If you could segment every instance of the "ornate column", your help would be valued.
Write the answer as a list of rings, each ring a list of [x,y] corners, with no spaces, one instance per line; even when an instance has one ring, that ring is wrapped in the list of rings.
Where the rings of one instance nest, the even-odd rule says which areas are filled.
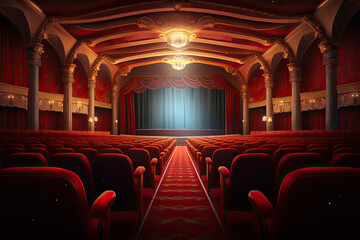
[[[265,73],[264,76],[266,92],[266,115],[267,119],[266,126],[266,131],[272,131],[273,129],[273,105],[272,101],[273,95],[273,88],[274,84],[273,81],[273,77],[271,74],[267,73]]]
[[[243,110],[243,121],[242,119],[243,127],[243,135],[248,135],[250,134],[249,127],[249,92],[245,85],[242,90]]]
[[[72,130],[72,85],[74,82],[74,70],[76,66],[75,64],[64,65],[66,66],[63,69],[63,80],[62,78],[64,92],[63,107],[63,130],[70,131]]]
[[[337,68],[339,64],[338,53],[337,49],[334,44],[328,41],[322,41],[318,46],[323,56],[323,64],[326,70],[326,130],[334,130],[339,129],[339,119],[337,105],[337,88],[336,90],[337,82]]]
[[[291,122],[292,130],[300,130],[302,129],[301,124],[301,101],[300,97],[301,87],[302,78],[301,73],[301,68],[295,63],[289,63],[287,66],[290,73],[290,80],[292,88],[292,92],[291,113]]]
[[[94,120],[95,112],[95,90],[96,82],[95,80],[96,76],[94,76],[88,79],[88,96],[89,100],[88,111],[88,131],[94,131],[95,129],[95,124]]]
[[[29,88],[28,95],[27,128],[29,130],[39,130],[39,110],[38,103],[39,81],[39,68],[42,64],[41,59],[41,55],[43,51],[43,45],[40,43],[36,43],[26,48],[26,65],[28,69]]]
[[[114,135],[118,135],[118,103],[117,105],[118,99],[118,87],[119,86],[115,85],[111,88],[111,92],[112,110],[111,127],[111,134]]]

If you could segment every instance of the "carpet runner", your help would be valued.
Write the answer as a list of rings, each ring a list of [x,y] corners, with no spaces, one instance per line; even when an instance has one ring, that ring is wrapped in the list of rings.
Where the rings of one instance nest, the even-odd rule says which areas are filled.
[[[195,169],[192,161],[188,154],[185,146],[177,146],[173,156],[169,161],[153,200],[141,226],[138,234],[137,239],[158,239],[156,240],[175,239],[218,239],[226,239],[223,229],[200,180]]]

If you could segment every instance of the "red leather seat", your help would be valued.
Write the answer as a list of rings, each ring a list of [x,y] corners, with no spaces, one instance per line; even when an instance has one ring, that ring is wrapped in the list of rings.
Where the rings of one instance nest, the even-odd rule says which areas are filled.
[[[304,150],[297,148],[278,148],[273,154],[273,161],[275,169],[275,171],[280,161],[283,156],[289,153],[300,152],[304,152]]]
[[[89,212],[84,188],[80,178],[74,173],[65,169],[46,167],[19,167],[15,168],[9,168],[0,170],[0,210],[1,216],[0,220],[1,230],[0,235],[2,239],[53,239],[58,240],[68,239],[75,240],[82,239],[86,240],[95,239],[109,239],[110,227],[109,211],[111,206],[115,199],[115,193],[112,191],[107,191],[101,194],[91,207]]]
[[[198,167],[200,176],[205,175],[206,175],[206,163],[205,159],[208,157],[212,158],[213,152],[221,147],[218,146],[205,146],[202,151],[203,152],[197,152],[197,162],[196,162]]]
[[[76,151],[83,154],[87,157],[87,158],[92,168],[93,162],[98,153],[96,149],[94,148],[87,147],[85,148],[80,148]]]
[[[256,232],[261,233],[262,239],[278,240],[289,239],[359,239],[360,211],[360,169],[355,168],[337,167],[312,167],[295,170],[288,174],[282,183],[279,191],[276,209],[274,209],[270,202],[260,191],[251,191],[249,194],[249,199],[252,204],[258,220],[255,225]]]
[[[226,212],[231,211],[252,211],[252,207],[248,200],[248,195],[249,191],[256,189],[260,191],[268,197],[271,198],[274,179],[274,172],[272,159],[268,154],[260,153],[249,153],[237,155],[233,160],[230,171],[225,167],[219,167],[221,187],[221,200],[223,208],[223,222],[226,223]]]
[[[138,214],[138,222],[141,223],[142,187],[143,189],[143,175],[145,168],[141,166],[136,168],[135,173],[133,169],[132,163],[129,157],[123,154],[108,153],[104,153],[98,155],[95,159],[93,165],[93,175],[96,196],[105,190],[111,189],[116,193],[117,197],[111,209],[113,211],[136,211]]]
[[[143,148],[148,151],[150,156],[150,159],[156,158],[158,160],[156,164],[156,175],[162,175],[163,170],[165,162],[165,153],[163,152],[160,153],[159,148],[155,146],[147,146]]]
[[[115,147],[121,150],[123,154],[126,154],[128,150],[132,148],[136,148],[136,146],[132,144],[118,144],[120,145],[116,145]]]
[[[271,158],[273,154],[273,152],[271,149],[267,148],[263,148],[257,147],[259,148],[251,148],[247,149],[244,153],[263,153],[268,154]]]

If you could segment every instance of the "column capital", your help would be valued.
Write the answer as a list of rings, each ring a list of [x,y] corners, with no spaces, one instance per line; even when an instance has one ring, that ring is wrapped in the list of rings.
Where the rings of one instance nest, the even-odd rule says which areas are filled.
[[[288,69],[290,73],[295,72],[300,72],[301,70],[301,68],[298,64],[294,63],[291,63],[287,64]]]
[[[42,65],[41,58],[41,54],[43,53],[43,49],[44,45],[40,43],[33,43],[35,44],[30,44],[25,46],[26,50],[26,55],[27,53],[26,60],[26,65],[29,66],[35,65],[36,66],[40,66]]]
[[[75,64],[68,64],[64,65],[64,66],[62,70],[63,70],[63,75],[62,82],[66,84],[67,83],[74,83],[74,78],[73,73],[74,75],[74,70],[76,66]]]
[[[88,79],[88,82],[87,87],[90,88],[95,88],[96,84],[96,81],[93,79]]]
[[[337,45],[335,43],[328,40],[325,40],[321,41],[318,45],[319,48],[321,53],[323,54],[331,51],[332,50],[337,49]]]

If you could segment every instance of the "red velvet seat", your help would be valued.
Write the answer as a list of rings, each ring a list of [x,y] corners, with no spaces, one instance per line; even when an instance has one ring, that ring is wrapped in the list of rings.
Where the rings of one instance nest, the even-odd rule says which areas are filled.
[[[304,152],[304,150],[297,148],[278,148],[273,154],[273,161],[275,169],[275,171],[280,161],[283,156],[289,153],[300,152]]]
[[[231,145],[230,148],[234,148],[238,150],[241,154],[244,153],[248,148],[249,150],[249,147],[242,145],[236,144],[238,145]]]
[[[278,191],[282,182],[286,175],[293,171],[301,168],[312,167],[323,167],[328,166],[329,162],[324,156],[319,153],[303,152],[298,153],[288,153],[282,157],[276,170],[273,192],[271,201],[275,206],[277,198]]]
[[[150,159],[150,156],[148,151],[144,149],[138,148],[133,148],[128,150],[126,154],[131,160],[133,167],[134,171],[138,166],[142,166],[146,169],[145,170],[143,177],[143,187],[153,189],[154,193],[155,191],[155,186],[156,182],[155,178],[156,172],[156,165],[158,160],[156,158]]]
[[[360,153],[339,153],[331,159],[330,164],[330,166],[334,166],[351,167],[360,168]]]
[[[206,175],[206,163],[205,159],[208,157],[212,158],[213,152],[221,147],[218,146],[205,146],[202,151],[203,152],[197,152],[197,158],[196,163],[198,167],[200,176],[205,175]]]
[[[268,199],[259,191],[251,191],[249,194],[249,199],[252,204],[258,220],[255,225],[256,232],[261,233],[263,239],[277,240],[290,239],[359,239],[360,211],[360,169],[355,168],[337,167],[310,167],[296,170],[288,174],[282,183],[279,191],[276,209],[274,209]]]
[[[48,163],[45,157],[40,153],[22,152],[18,152],[20,153],[13,153],[8,155],[3,165],[4,168],[13,167],[43,167],[48,166]]]
[[[159,148],[155,146],[147,146],[142,149],[144,149],[148,151],[150,156],[150,159],[156,158],[158,160],[156,164],[156,175],[162,175],[163,169],[164,169],[165,159],[165,153],[163,152],[160,153]]]
[[[95,194],[93,178],[90,164],[86,156],[80,153],[55,153],[49,161],[49,166],[63,168],[71,171],[75,173],[79,176],[83,183],[86,193],[87,198],[89,205],[92,203],[95,198]]]
[[[248,153],[237,155],[234,159],[230,171],[225,167],[219,167],[221,187],[221,200],[223,208],[223,222],[226,223],[226,212],[231,211],[252,211],[252,207],[248,200],[248,195],[249,191],[256,189],[260,191],[268,197],[270,198],[272,193],[274,178],[274,172],[272,159],[268,154],[260,153]]]
[[[32,148],[26,151],[31,152],[41,153],[48,161],[50,157],[48,150],[45,148]]]
[[[87,147],[85,148],[80,148],[76,151],[83,154],[87,157],[87,158],[92,168],[93,162],[98,153],[96,149],[95,148],[91,148]]]
[[[247,149],[244,153],[263,153],[268,154],[271,158],[273,154],[273,152],[271,149],[267,148],[263,148],[257,147],[259,148],[251,148]]]
[[[326,159],[329,163],[332,157],[332,152],[330,148],[320,147],[311,147],[306,150],[306,152],[319,153],[324,156],[325,160]]]
[[[93,175],[96,196],[105,190],[111,189],[116,193],[117,197],[111,209],[113,211],[136,211],[138,214],[138,222],[141,223],[142,187],[143,189],[143,175],[145,168],[141,166],[137,168],[134,173],[132,163],[129,157],[123,154],[105,153],[98,155],[95,159],[93,165]]]
[[[102,153],[115,153],[122,154],[121,150],[117,148],[102,148],[104,149],[100,149],[98,152],[99,154]]]
[[[112,191],[107,191],[101,194],[91,207],[89,212],[83,185],[79,177],[74,173],[65,169],[46,167],[19,167],[0,170],[0,210],[1,216],[0,220],[1,230],[0,235],[2,239],[50,239],[61,240],[65,239],[76,240],[82,239],[86,240],[91,239],[109,239],[110,227],[109,211],[111,206],[115,199],[115,193]]]
[[[278,147],[281,148],[298,148],[304,151],[307,149],[307,145],[306,144],[296,143],[289,143],[285,144],[282,144]]]
[[[206,171],[207,179],[207,189],[209,196],[210,194],[210,190],[214,188],[220,188],[220,175],[218,171],[219,166],[223,166],[230,170],[232,162],[235,157],[241,153],[236,149],[230,148],[221,148],[214,151],[212,158],[208,157],[206,159],[206,164],[207,173]]]
[[[121,150],[123,154],[126,154],[128,150],[132,148],[136,148],[136,146],[132,144],[118,144],[120,145],[116,145],[115,147]]]
[[[360,149],[355,147],[345,147],[347,148],[343,147],[345,148],[335,148],[337,149],[333,150],[333,154],[332,156],[334,157],[339,154],[344,153],[360,153]]]

